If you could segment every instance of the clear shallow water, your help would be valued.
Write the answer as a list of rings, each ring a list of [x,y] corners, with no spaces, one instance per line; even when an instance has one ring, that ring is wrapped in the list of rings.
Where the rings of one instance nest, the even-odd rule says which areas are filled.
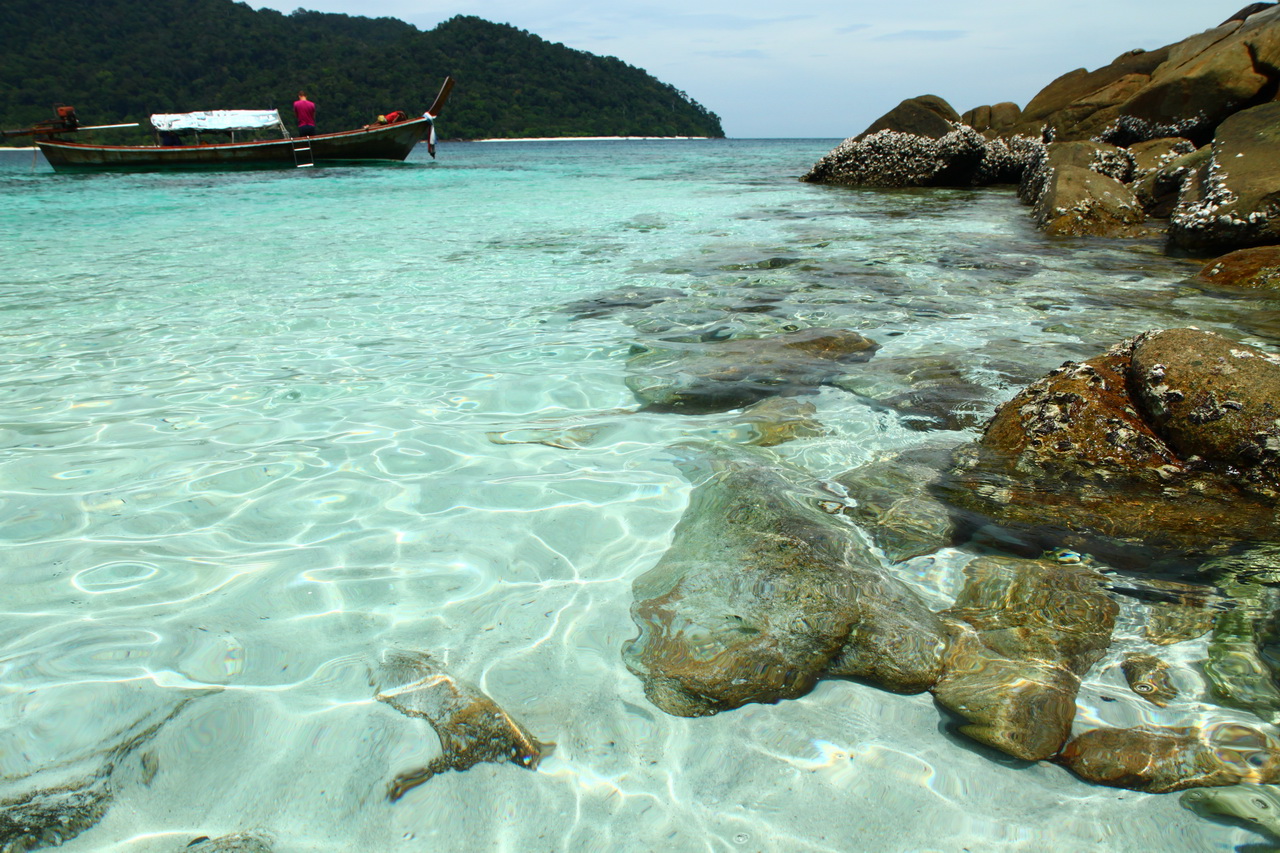
[[[825,682],[803,699],[692,720],[669,717],[649,704],[619,655],[633,629],[630,583],[659,559],[689,496],[669,448],[686,437],[739,438],[733,415],[640,415],[623,380],[630,343],[647,334],[837,324],[879,341],[877,359],[952,354],[997,401],[1066,359],[1088,357],[1138,330],[1192,324],[1268,347],[1280,342],[1280,303],[1202,291],[1184,283],[1198,265],[1163,257],[1153,243],[1051,242],[1036,234],[1010,191],[872,192],[806,186],[795,181],[835,140],[454,144],[400,167],[225,173],[57,176],[23,152],[0,154],[0,634],[0,779],[14,787],[35,768],[68,767],[69,776],[114,760],[112,806],[97,826],[65,845],[67,850],[178,850],[193,838],[258,828],[275,834],[277,850],[1229,850],[1258,836],[1198,819],[1166,798],[1087,786],[1057,767],[1007,762],[952,735],[928,696],[900,697],[852,683]],[[393,805],[383,798],[388,779],[437,752],[430,728],[372,700],[368,668],[386,647],[428,650],[557,749],[535,772],[493,763],[439,776]],[[851,393],[828,387],[812,398],[826,434],[777,447],[781,456],[826,477],[932,437]],[[1080,697],[1081,723],[1188,723],[1131,695],[1117,669],[1123,650],[1140,647],[1138,605],[1126,602],[1114,652],[1096,667]],[[650,308],[579,318],[559,307],[623,285],[673,288],[684,295]],[[952,550],[899,567],[938,608],[954,597],[968,554]],[[102,752],[173,715],[132,752]],[[1203,644],[1173,646],[1174,661],[1203,659]],[[1189,668],[1179,686],[1193,697],[1206,689]],[[1205,703],[1197,720],[1222,716]]]

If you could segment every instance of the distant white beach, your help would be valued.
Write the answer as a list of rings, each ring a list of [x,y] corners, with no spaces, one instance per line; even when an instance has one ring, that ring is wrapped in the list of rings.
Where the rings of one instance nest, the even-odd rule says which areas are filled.
[[[475,140],[481,142],[535,142],[558,141],[582,141],[655,140],[699,140],[712,139],[708,137],[679,136],[673,137],[646,137],[624,136],[595,136],[593,137],[554,137],[532,138],[496,138]]]

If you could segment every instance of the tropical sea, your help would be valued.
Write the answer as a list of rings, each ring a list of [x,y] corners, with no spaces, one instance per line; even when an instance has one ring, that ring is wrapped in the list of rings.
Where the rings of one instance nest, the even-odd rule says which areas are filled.
[[[932,439],[979,436],[981,415],[1064,360],[1089,358],[1137,331],[1194,324],[1267,349],[1280,344],[1280,301],[1191,285],[1198,263],[1164,256],[1157,241],[1052,240],[1038,234],[1011,189],[874,191],[804,185],[796,179],[838,139],[443,143],[435,162],[420,150],[405,165],[229,172],[58,175],[30,152],[0,153],[0,341],[0,801],[87,791],[93,825],[44,837],[70,851],[178,851],[237,831],[279,851],[1214,851],[1262,841],[1248,828],[1204,821],[1169,796],[1090,786],[1052,763],[1020,763],[966,740],[927,694],[903,697],[850,681],[825,680],[803,698],[688,719],[652,706],[621,654],[634,636],[632,583],[663,556],[692,491],[678,463],[697,443],[748,443],[756,436],[739,414],[642,413],[626,381],[633,344],[663,338],[754,336],[821,325],[855,330],[880,343],[874,359],[942,359],[979,391],[982,411],[960,429],[932,428],[846,384],[812,389],[817,430],[761,452],[825,479]],[[439,774],[392,803],[386,789],[394,775],[425,764],[441,749],[429,723],[373,697],[386,650],[426,651],[452,679],[483,692],[538,740],[557,745],[534,769],[493,761]],[[1163,710],[1130,692],[1118,665],[1126,652],[1145,650],[1143,601],[1122,595],[1114,645],[1084,681],[1075,728],[1258,720],[1214,705],[1200,670],[1206,639],[1164,647],[1182,696]],[[954,599],[974,550],[954,547],[888,567],[938,610]],[[660,301],[588,301],[618,289],[659,288]]]

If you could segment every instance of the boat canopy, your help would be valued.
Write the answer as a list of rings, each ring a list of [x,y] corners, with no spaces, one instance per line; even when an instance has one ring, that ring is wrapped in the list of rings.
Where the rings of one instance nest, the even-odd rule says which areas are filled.
[[[284,132],[284,127],[278,110],[214,110],[207,111],[173,114],[152,114],[151,119],[152,125],[159,131],[244,131],[277,127]]]

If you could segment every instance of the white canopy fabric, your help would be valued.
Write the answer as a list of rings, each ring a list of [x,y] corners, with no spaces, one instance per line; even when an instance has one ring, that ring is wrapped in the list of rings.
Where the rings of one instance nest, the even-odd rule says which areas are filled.
[[[174,114],[153,114],[150,121],[157,130],[166,131],[182,131],[186,130],[207,131],[242,131],[283,126],[278,110],[216,110]]]

